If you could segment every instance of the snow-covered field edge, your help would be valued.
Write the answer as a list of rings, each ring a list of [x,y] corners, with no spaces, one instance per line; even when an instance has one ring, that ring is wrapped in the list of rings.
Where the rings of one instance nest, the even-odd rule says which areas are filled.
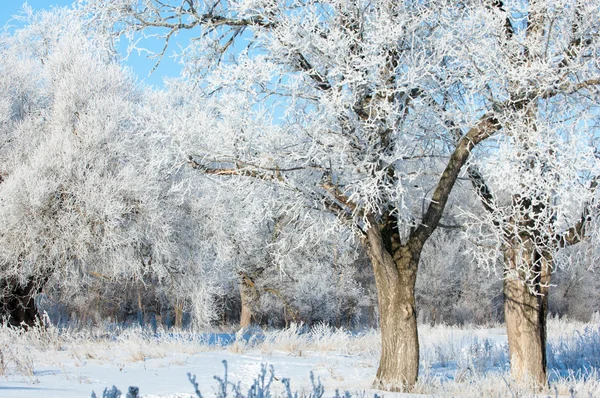
[[[306,396],[313,391],[310,375],[323,385],[327,397],[334,396],[336,389],[367,397],[377,394],[386,396],[422,394],[426,396],[497,397],[514,397],[531,396],[527,391],[522,391],[511,382],[508,370],[508,351],[503,326],[488,328],[420,325],[421,354],[419,382],[411,394],[394,394],[370,389],[377,368],[380,346],[379,332],[375,330],[352,332],[323,325],[310,328],[294,325],[286,329],[264,331],[257,328],[232,335],[221,333],[194,333],[187,331],[160,330],[154,331],[138,327],[123,328],[107,324],[92,328],[60,328],[51,327],[26,332],[0,327],[0,396],[8,398],[19,397],[89,397],[94,390],[100,397],[105,387],[116,386],[126,393],[128,386],[139,386],[141,397],[195,397],[194,388],[188,379],[187,373],[193,374],[204,397],[219,395],[219,384],[214,375],[223,377],[223,360],[227,361],[229,378],[245,394],[261,371],[262,363],[268,366],[267,377],[273,376],[271,391],[274,395],[286,395],[285,379],[290,379],[290,390]],[[550,375],[549,388],[538,396],[563,396],[590,397],[600,396],[600,319],[595,317],[587,323],[553,319],[549,321],[547,350]]]

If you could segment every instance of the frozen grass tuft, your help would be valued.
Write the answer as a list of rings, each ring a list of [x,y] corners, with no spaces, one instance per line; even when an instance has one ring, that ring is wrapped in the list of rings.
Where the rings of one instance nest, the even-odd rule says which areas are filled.
[[[309,328],[302,325],[293,323],[286,329],[269,331],[265,333],[263,341],[257,346],[265,353],[271,353],[276,351],[285,352],[295,355],[301,356],[303,353],[316,351],[321,352],[327,352],[336,351],[347,355],[368,356],[379,355],[381,348],[381,344],[379,331],[371,330],[359,333],[353,333],[342,328],[335,328],[329,325],[323,323],[317,324]]]
[[[0,376],[16,375],[27,376],[33,383],[36,365],[55,365],[62,368],[65,358],[71,358],[81,366],[89,360],[112,362],[134,362],[154,358],[161,358],[178,354],[190,355],[217,348],[209,343],[206,336],[184,331],[175,332],[164,330],[153,331],[139,327],[120,327],[109,323],[91,328],[73,327],[57,328],[52,326],[36,327],[26,332],[19,328],[14,328],[0,324]]]
[[[547,349],[548,365],[551,370],[551,377],[570,377],[587,378],[592,374],[594,379],[600,367],[600,323],[597,316],[590,323],[570,322],[562,320],[555,320],[551,322],[553,329],[559,326],[558,330],[552,330],[554,333],[548,343]]]

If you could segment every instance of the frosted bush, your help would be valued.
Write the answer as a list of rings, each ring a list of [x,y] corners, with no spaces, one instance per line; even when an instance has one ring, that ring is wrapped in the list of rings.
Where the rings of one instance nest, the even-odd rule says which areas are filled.
[[[549,343],[547,351],[549,367],[560,374],[567,375],[572,372],[578,372],[585,374],[600,369],[600,327],[587,327],[581,331],[577,331],[572,335],[560,338],[556,341]]]
[[[489,339],[480,339],[475,336],[470,342],[463,346],[458,359],[457,372],[469,372],[482,374],[489,370],[500,366],[504,367],[508,363],[507,352],[507,347],[494,342]]]

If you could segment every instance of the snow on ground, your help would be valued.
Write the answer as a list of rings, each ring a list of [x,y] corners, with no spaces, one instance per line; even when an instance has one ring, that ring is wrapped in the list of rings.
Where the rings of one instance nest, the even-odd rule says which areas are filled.
[[[163,358],[156,358],[133,362],[116,358],[108,360],[87,359],[77,360],[64,358],[61,365],[39,365],[32,376],[9,376],[0,382],[0,397],[11,398],[34,396],[38,397],[89,397],[93,389],[99,395],[105,387],[116,385],[121,391],[126,391],[128,386],[140,386],[141,396],[178,397],[190,397],[194,390],[187,378],[187,372],[197,375],[197,381],[203,394],[210,395],[215,392],[216,385],[213,375],[223,375],[222,360],[227,360],[229,368],[229,379],[239,381],[244,385],[250,385],[254,377],[260,373],[260,363],[274,364],[276,378],[292,377],[292,388],[310,387],[309,373],[312,369],[315,375],[329,388],[364,390],[369,388],[369,381],[374,377],[375,371],[374,364],[336,354],[325,354],[312,353],[302,356],[292,356],[287,353],[276,352],[266,355],[256,352],[237,354],[219,350],[187,356],[179,354]],[[279,391],[283,391],[283,384],[275,383]]]
[[[227,360],[229,381],[240,382],[245,392],[261,369],[262,363],[274,366],[274,391],[283,393],[284,389],[281,379],[290,377],[292,390],[308,393],[311,389],[310,371],[323,383],[327,391],[325,396],[333,396],[335,389],[372,396],[374,392],[387,397],[400,396],[512,396],[520,393],[508,384],[508,363],[505,332],[503,328],[445,327],[431,327],[423,325],[420,332],[421,348],[421,379],[412,394],[393,394],[369,389],[376,373],[380,347],[378,332],[374,331],[356,334],[321,326],[308,330],[294,326],[286,330],[265,332],[259,330],[244,337],[240,334],[228,346],[219,346],[209,339],[185,332],[178,334],[164,332],[156,334],[138,328],[128,329],[81,331],[51,330],[24,334],[4,328],[0,330],[0,398],[40,397],[89,397],[94,390],[100,397],[105,387],[116,386],[126,393],[128,386],[138,386],[142,397],[153,398],[193,397],[194,389],[187,376],[188,372],[196,376],[199,387],[205,397],[216,395],[217,383],[213,376],[223,376],[223,360]],[[600,363],[600,335],[598,325],[568,323],[553,320],[549,328],[551,353],[550,360],[552,385],[557,387],[550,395],[569,396],[572,387],[583,396],[600,396],[600,378],[590,367],[595,357]]]
[[[124,392],[128,386],[140,386],[142,396],[179,397],[190,397],[194,390],[187,377],[188,372],[195,375],[201,391],[210,397],[216,387],[214,375],[223,376],[223,360],[227,360],[229,380],[241,382],[242,386],[249,386],[260,372],[262,363],[274,366],[274,374],[277,379],[292,378],[292,388],[301,390],[310,386],[310,371],[323,382],[328,389],[368,390],[376,370],[376,358],[367,359],[336,352],[289,352],[277,351],[265,352],[259,348],[240,353],[231,352],[227,347],[190,354],[176,352],[157,358],[148,358],[136,350],[110,349],[98,355],[88,352],[75,353],[70,350],[52,352],[49,356],[36,358],[32,374],[10,374],[0,379],[0,397],[6,398],[34,396],[68,398],[90,396],[93,389],[99,396],[105,387],[115,385]],[[275,381],[275,390],[283,392],[284,385]]]

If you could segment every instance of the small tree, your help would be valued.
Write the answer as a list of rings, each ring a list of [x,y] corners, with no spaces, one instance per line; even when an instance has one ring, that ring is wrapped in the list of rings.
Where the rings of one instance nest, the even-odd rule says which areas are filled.
[[[439,229],[425,245],[420,262],[420,271],[416,281],[417,301],[420,311],[429,311],[423,315],[423,319],[429,319],[432,326],[439,322],[448,322],[448,317],[453,309],[453,304],[457,302],[460,297],[460,287],[461,277],[464,273],[464,268],[467,262],[461,254],[465,250],[464,245],[455,235]]]

